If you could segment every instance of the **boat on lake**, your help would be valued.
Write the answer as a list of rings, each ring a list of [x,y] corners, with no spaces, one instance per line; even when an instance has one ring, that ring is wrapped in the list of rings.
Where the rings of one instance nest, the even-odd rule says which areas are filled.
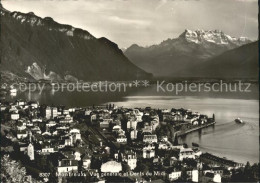
[[[240,118],[236,118],[234,121],[237,123],[242,124],[245,122],[241,119]]]

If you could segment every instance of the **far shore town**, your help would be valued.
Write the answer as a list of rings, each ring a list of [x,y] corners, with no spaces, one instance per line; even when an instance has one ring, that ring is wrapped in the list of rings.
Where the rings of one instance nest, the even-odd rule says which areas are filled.
[[[206,152],[201,152],[199,144],[194,142],[190,147],[186,144],[179,143],[179,139],[188,133],[215,125],[216,121],[214,113],[211,117],[186,109],[154,109],[150,107],[142,108],[132,108],[118,107],[112,104],[108,104],[100,106],[92,106],[81,108],[68,108],[64,106],[49,106],[33,101],[17,100],[12,102],[1,102],[1,165],[8,170],[17,172],[13,175],[14,182],[97,182],[101,183],[110,182],[231,182],[246,174],[248,179],[253,180],[259,175],[253,170],[258,170],[258,164],[251,165],[237,162]]]

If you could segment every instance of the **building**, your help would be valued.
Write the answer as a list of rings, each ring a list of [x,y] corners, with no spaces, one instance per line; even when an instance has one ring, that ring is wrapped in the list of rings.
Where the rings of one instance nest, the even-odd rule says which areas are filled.
[[[202,178],[201,182],[204,183],[210,183],[208,182],[212,183],[211,182],[217,183],[221,183],[221,178],[220,174],[215,174],[211,172],[207,172],[206,174],[202,176]]]
[[[122,164],[115,161],[109,161],[101,165],[101,172],[105,172],[118,173],[121,171],[122,171]]]
[[[38,109],[39,104],[36,102],[31,102],[29,103],[31,107],[36,109],[37,107]]]
[[[11,116],[11,120],[18,120],[20,117],[18,113],[12,113]]]
[[[57,148],[49,146],[45,146],[43,147],[42,148],[41,153],[44,154],[49,154],[57,152],[59,150]]]
[[[107,121],[104,121],[100,122],[100,128],[109,128],[109,122]]]
[[[78,161],[82,160],[81,159],[81,153],[76,151],[74,154],[74,159]]]
[[[17,139],[23,139],[27,137],[28,136],[28,132],[25,130],[21,130],[23,131],[18,131],[17,134]]]
[[[127,127],[128,131],[130,129],[136,129],[137,125],[137,121],[131,120],[127,122]]]
[[[78,172],[78,161],[76,160],[64,159],[60,161],[59,160],[59,164],[57,168],[57,173],[65,173],[74,172]]]
[[[155,157],[155,150],[149,150],[143,149],[143,158],[147,159]]]
[[[62,124],[69,124],[73,122],[73,117],[71,117],[68,113],[62,120],[61,118],[59,122]]]
[[[29,156],[30,160],[34,160],[34,147],[32,143],[30,143],[27,148],[27,155]]]
[[[185,149],[180,149],[179,156],[179,160],[182,161],[184,159],[195,159],[195,155],[194,151],[190,148],[183,148]]]
[[[171,182],[172,181],[176,180],[180,178],[182,173],[181,171],[174,171],[168,174],[168,178]]]
[[[238,163],[231,160],[225,159],[227,158],[222,158],[211,154],[209,153],[204,153],[200,156],[201,162],[202,162],[207,164],[212,167],[216,167],[221,166],[219,167],[224,167],[230,170],[231,169],[235,169],[245,166],[241,163]]]
[[[45,110],[45,115],[46,119],[49,119],[54,118],[58,116],[58,111],[57,107],[50,107],[48,106]]]
[[[137,157],[135,152],[131,151],[127,151],[124,155],[123,153],[122,160],[123,161],[127,162],[127,163],[129,166],[131,170],[135,169],[137,165]]]
[[[130,138],[133,140],[137,139],[137,130],[135,129],[131,131],[130,134]]]
[[[143,140],[144,143],[157,143],[158,142],[157,137],[156,135],[144,135]]]
[[[187,171],[187,175],[191,178],[192,182],[199,182],[199,171],[197,170],[190,170],[192,171]]]
[[[127,143],[127,139],[125,135],[123,134],[119,134],[116,140],[117,140],[118,143]]]
[[[54,118],[58,116],[58,108],[57,107],[53,107],[52,110],[52,118]]]
[[[91,156],[90,158],[89,154],[87,154],[82,158],[83,164],[83,168],[87,170],[88,169],[90,169],[91,161]]]
[[[45,111],[45,115],[46,119],[50,119],[52,116],[52,111],[51,107],[47,107]]]

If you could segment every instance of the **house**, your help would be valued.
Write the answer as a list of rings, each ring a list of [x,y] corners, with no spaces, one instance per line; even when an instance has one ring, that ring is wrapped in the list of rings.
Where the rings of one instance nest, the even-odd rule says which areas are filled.
[[[91,124],[92,123],[97,121],[97,114],[91,114],[90,117]]]
[[[51,107],[47,107],[45,111],[45,115],[46,119],[50,119],[52,116],[52,111]]]
[[[73,145],[74,144],[78,141],[79,141],[83,140],[81,138],[81,134],[79,129],[74,129],[76,128],[72,129],[71,129],[69,133],[71,137],[72,141]]]
[[[171,148],[169,144],[164,143],[160,142],[158,148],[159,149],[166,149],[164,150],[169,149]]]
[[[27,121],[26,126],[33,127],[34,125],[32,121]]]
[[[17,138],[19,139],[23,139],[27,137],[28,136],[28,132],[25,130],[21,130],[23,131],[18,131],[17,134]]]
[[[85,116],[90,116],[92,111],[90,110],[85,110]]]
[[[63,111],[63,115],[68,115],[69,114],[69,110],[65,109]]]
[[[46,125],[46,127],[52,127],[57,125],[58,124],[54,121],[49,121]]]
[[[123,134],[119,134],[116,140],[117,140],[118,143],[127,143],[127,139],[125,135]]]
[[[18,113],[19,112],[17,108],[15,108],[17,107],[12,105],[10,109],[9,108],[9,113]]]
[[[77,151],[75,152],[74,153],[74,159],[78,161],[82,160],[81,159],[81,153]]]
[[[91,156],[89,154],[85,154],[82,159],[83,163],[83,168],[87,170],[88,169],[90,169],[91,161]]]
[[[33,108],[35,109],[38,108],[39,104],[36,102],[30,102],[29,105]]]
[[[142,133],[145,134],[150,134],[151,135],[153,131],[153,126],[152,126],[147,122],[146,122],[143,129],[142,128]]]
[[[54,118],[58,116],[58,108],[56,107],[50,107],[48,106],[45,110],[45,115],[46,119],[49,119]]]
[[[41,154],[49,154],[53,153],[58,152],[58,149],[54,147],[49,144],[44,144],[43,146],[42,144]]]
[[[199,182],[199,171],[197,170],[189,170],[191,171],[186,171],[187,175],[191,178],[192,182]]]
[[[7,107],[6,106],[2,106],[1,104],[0,111],[5,111]]]
[[[101,172],[103,172],[108,173],[106,172],[114,173],[118,173],[122,171],[122,164],[115,161],[109,161],[101,165]]]
[[[73,144],[72,140],[72,136],[67,136],[64,141],[64,145],[67,146],[72,146]]]
[[[131,120],[127,122],[127,129],[136,129],[137,125],[137,121]]]
[[[136,152],[130,151],[126,151],[125,153],[121,153],[122,161],[126,162],[129,166],[131,170],[135,169],[137,165],[137,159]],[[119,153],[115,153],[115,155],[114,156],[117,161],[119,160]]]
[[[52,110],[52,118],[54,118],[58,116],[58,108],[57,107],[53,107]]]
[[[11,120],[18,120],[20,117],[21,116],[17,113],[12,113],[10,117],[11,117]]]
[[[62,159],[62,160],[58,162],[57,173],[65,173],[74,172],[78,172],[78,161],[76,160],[66,159]]]
[[[143,158],[147,159],[155,157],[155,150],[149,150],[143,149]]]
[[[117,135],[121,129],[121,126],[119,125],[115,125],[112,130],[113,133],[114,131]]]
[[[100,128],[109,128],[109,122],[107,121],[104,121],[100,122]]]
[[[27,128],[26,125],[25,125],[21,122],[19,122],[17,126],[17,130],[20,131],[22,131],[26,129]]]
[[[200,182],[205,183],[213,182],[217,183],[221,183],[221,178],[220,174],[215,174],[211,172],[206,172],[205,175],[202,176],[202,181]]]
[[[137,133],[138,133],[136,129],[132,130],[130,133],[130,137],[132,140],[137,139]]]
[[[61,118],[59,122],[62,124],[69,124],[73,122],[73,117],[68,114],[62,119]]]
[[[173,166],[178,160],[176,157],[172,156],[170,159],[170,166]]]
[[[25,104],[25,102],[20,100],[17,100],[15,104],[17,106],[24,106]]]
[[[168,141],[168,137],[166,136],[161,136],[161,141],[167,142]]]
[[[184,146],[182,145],[174,145],[176,146],[171,146],[172,149],[180,149],[178,150],[184,149]]]
[[[155,145],[153,144],[147,144],[142,148],[145,150],[154,150],[155,149]]]
[[[37,126],[36,126],[31,129],[31,130],[33,134],[41,134],[41,131],[39,127]]]
[[[143,140],[144,143],[157,143],[157,135],[144,135]]]
[[[195,159],[195,155],[193,150],[190,148],[183,148],[185,149],[180,149],[179,156],[179,160],[182,161],[184,159]]]
[[[181,171],[174,171],[168,174],[168,180],[172,181],[176,180],[180,178],[182,173]]]
[[[194,153],[194,154],[196,157],[200,157],[200,156],[202,153],[202,151],[198,149],[193,149]]]
[[[30,121],[35,122],[42,122],[42,119],[40,118],[34,118]]]

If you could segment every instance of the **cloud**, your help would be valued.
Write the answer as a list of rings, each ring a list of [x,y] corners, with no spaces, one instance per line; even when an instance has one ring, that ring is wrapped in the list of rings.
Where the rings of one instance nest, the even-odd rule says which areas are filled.
[[[127,24],[134,25],[132,24],[145,26],[151,25],[149,24],[152,22],[144,20],[130,19],[123,18],[116,16],[111,16],[109,17],[108,18],[108,19],[114,22],[122,24]]]
[[[159,2],[155,9],[157,10],[161,8],[163,6],[168,2],[172,2],[177,1],[175,2],[180,1],[200,1],[198,0],[159,0]]]

